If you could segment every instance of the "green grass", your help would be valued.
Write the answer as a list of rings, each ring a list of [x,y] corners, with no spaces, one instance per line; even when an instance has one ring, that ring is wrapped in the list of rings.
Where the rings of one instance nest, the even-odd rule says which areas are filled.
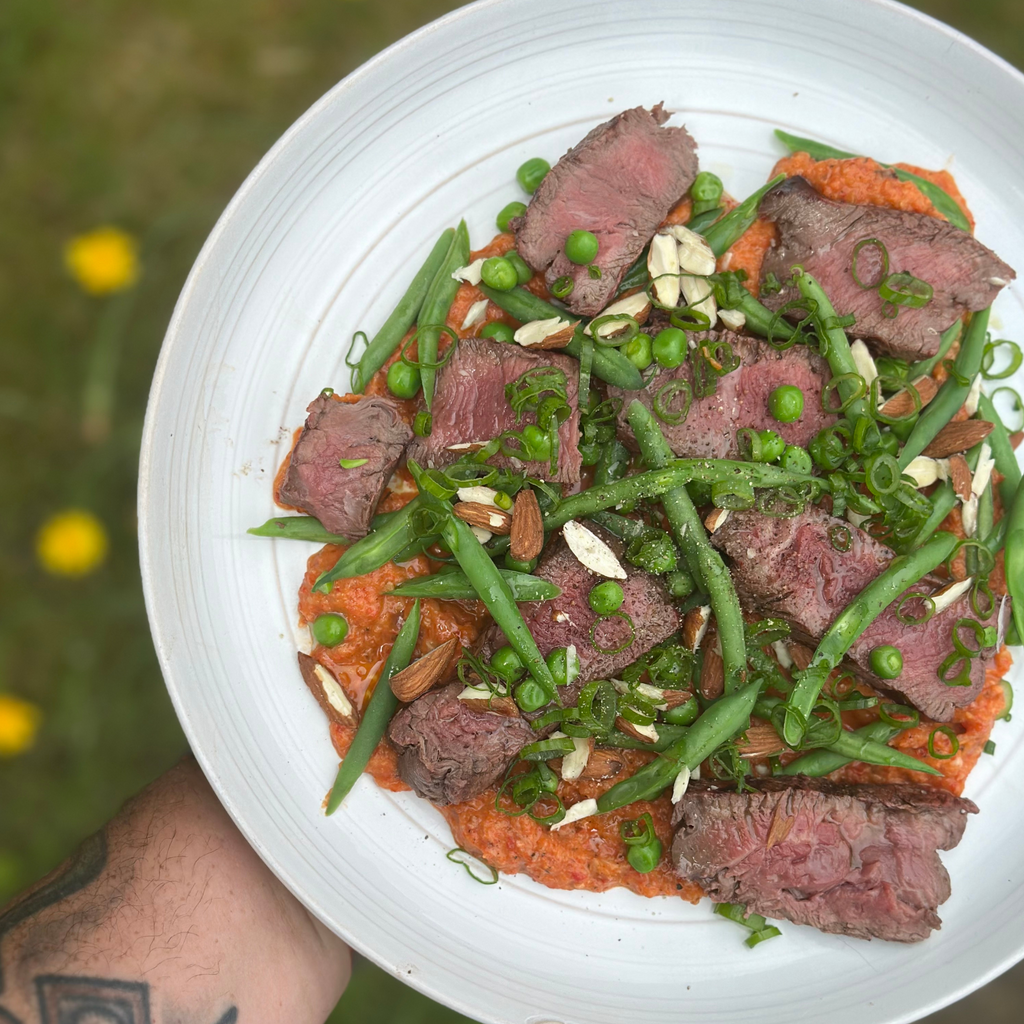
[[[295,118],[341,77],[392,41],[456,5],[438,0],[4,0],[0,5],[0,355],[0,688],[40,704],[46,716],[38,744],[28,755],[0,763],[0,902],[60,861],[80,839],[112,815],[124,799],[176,761],[185,744],[162,685],[146,626],[136,555],[135,482],[139,440],[149,381],[170,312],[190,265],[219,213],[254,164]],[[143,242],[144,276],[131,300],[114,305],[81,294],[62,270],[61,251],[69,236],[108,222],[134,232]],[[40,522],[52,512],[75,504],[94,510],[111,532],[111,556],[101,571],[79,582],[48,578],[35,563],[32,540]],[[332,1020],[410,1024],[462,1021],[361,960],[351,987]],[[1013,0],[933,0],[919,5],[967,31],[1014,62],[1024,63],[1024,7]],[[112,430],[101,444],[86,443],[81,432],[81,390],[103,316],[124,316],[123,342],[111,381]]]

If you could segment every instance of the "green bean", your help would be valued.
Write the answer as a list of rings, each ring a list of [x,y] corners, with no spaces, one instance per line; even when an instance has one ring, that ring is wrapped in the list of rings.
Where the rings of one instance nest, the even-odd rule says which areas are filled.
[[[373,753],[383,738],[398,703],[390,685],[391,677],[410,664],[419,635],[421,618],[419,601],[416,601],[398,633],[348,751],[342,762],[328,800],[325,815],[333,815],[366,767]]]
[[[534,295],[526,289],[517,287],[505,292],[497,291],[481,284],[480,289],[489,299],[521,323],[557,317],[569,322],[579,319],[564,309],[557,307]],[[643,386],[643,380],[638,370],[619,349],[595,344],[593,351],[592,374],[605,382],[627,390],[640,390]],[[579,360],[583,349],[581,338],[578,332],[563,351]]]
[[[900,180],[913,182],[919,190],[947,220],[962,230],[970,232],[970,224],[960,207],[945,190],[913,173],[892,165],[881,163],[880,166],[891,169]],[[774,134],[793,152],[805,152],[816,160],[853,158],[857,155],[776,129]]]
[[[1021,479],[1021,472],[1008,432],[990,398],[982,393],[979,397],[979,412],[983,418],[993,424],[994,428],[986,440],[990,446],[996,469],[1004,478],[999,487],[1000,496],[1005,510],[1009,508]]]
[[[765,306],[747,290],[734,274],[722,274],[715,278],[715,293],[718,304],[722,308],[738,310],[744,314],[746,328],[764,337],[768,337],[770,327],[773,339],[778,338],[788,340],[794,335],[796,328],[784,318],[776,318],[776,314]]]
[[[349,544],[350,540],[340,535],[332,533],[324,528],[317,518],[310,516],[285,516],[271,518],[259,527],[248,528],[247,532],[255,536],[272,537],[335,544]]]
[[[429,288],[417,318],[417,348],[424,399],[428,410],[432,408],[437,369],[429,364],[437,363],[441,328],[445,323],[460,284],[451,274],[469,263],[470,244],[467,225],[463,219],[456,230],[449,249]]]
[[[353,392],[362,392],[375,373],[380,370],[418,317],[425,298],[450,248],[455,235],[454,229],[448,228],[441,235],[395,309],[369,343],[360,358],[353,381]]]
[[[837,742],[828,747],[812,751],[790,763],[774,774],[784,776],[803,775],[813,777],[824,776],[854,761],[921,772],[941,777],[942,772],[912,756],[888,746],[888,741],[903,730],[878,720],[853,732],[843,731]]]
[[[808,668],[796,674],[796,684],[791,694],[784,723],[783,738],[791,748],[798,749],[813,708],[830,672],[838,666],[850,647],[871,623],[901,594],[947,559],[957,545],[957,537],[945,532],[939,532],[923,546],[910,554],[898,556],[845,607],[820,640]]]
[[[629,541],[642,537],[648,532],[649,527],[641,521],[636,520],[607,511],[598,511],[589,516],[591,520],[611,533],[619,539]]]
[[[464,572],[452,571],[413,579],[400,584],[388,593],[394,596],[418,598],[432,598],[442,600],[476,600],[478,596],[476,590]],[[518,602],[551,600],[561,595],[561,588],[550,582],[528,573],[499,569],[499,573],[508,585],[514,599]]]
[[[714,223],[703,232],[704,238],[716,256],[720,257],[743,235],[756,219],[761,202],[767,192],[785,179],[785,175],[780,174],[765,184],[718,221]]]
[[[984,310],[972,315],[960,349],[955,360],[953,373],[942,385],[934,398],[921,413],[905,443],[898,460],[900,469],[905,470],[912,460],[922,452],[961,407],[966,399],[975,376],[980,372],[987,332],[990,310]],[[958,378],[966,380],[966,384],[960,384]]]
[[[709,595],[715,615],[722,650],[725,690],[729,694],[743,683],[746,673],[746,655],[744,621],[738,597],[730,575],[719,553],[709,542],[701,519],[684,485],[664,493],[662,505],[691,573]],[[653,469],[663,469],[673,458],[673,454],[650,410],[635,399],[628,409],[628,420],[645,462]]]
[[[963,331],[963,323],[962,319],[958,319],[941,335],[939,348],[934,356],[914,363],[909,367],[907,379],[912,381],[921,376],[931,376],[935,368],[945,357],[954,342],[959,340]]]
[[[719,206],[695,215],[687,222],[685,226],[696,233],[703,235],[705,231],[711,227],[722,215],[724,211],[723,207]]]
[[[912,549],[922,546],[935,532],[955,506],[957,501],[957,496],[950,481],[945,481],[933,492],[929,499],[932,504],[933,510],[908,547]]]
[[[620,808],[639,800],[652,800],[671,784],[683,767],[693,770],[719,746],[747,728],[751,712],[757,699],[760,683],[753,682],[715,702],[688,728],[686,733],[665,750],[661,757],[640,769],[632,776],[613,786],[598,798],[598,812],[603,813]]]
[[[314,584],[312,590],[327,593],[333,581],[360,576],[372,572],[401,555],[410,558],[409,549],[417,553],[431,544],[435,538],[418,536],[414,530],[413,517],[422,504],[419,495],[391,517],[378,529],[356,542],[344,552],[332,568],[321,575]]]
[[[1004,558],[1006,585],[1011,599],[1013,618],[1018,637],[1024,639],[1024,479],[1018,484],[1014,498],[1004,519],[1006,540]]]
[[[626,272],[619,284],[616,294],[617,296],[623,292],[645,286],[650,278],[647,267],[647,262],[649,251],[649,244],[643,248],[638,257]]]
[[[673,725],[659,722],[656,727],[659,738],[657,742],[653,744],[614,730],[606,737],[599,740],[597,745],[623,749],[638,749],[662,752],[666,750],[687,733],[689,727]]]
[[[442,536],[481,600],[542,693],[544,698],[541,702],[533,701],[523,710],[536,710],[555,697],[555,681],[549,669],[520,613],[509,586],[468,525],[453,515],[449,515],[442,528]],[[443,505],[436,499],[432,499],[438,506]]]

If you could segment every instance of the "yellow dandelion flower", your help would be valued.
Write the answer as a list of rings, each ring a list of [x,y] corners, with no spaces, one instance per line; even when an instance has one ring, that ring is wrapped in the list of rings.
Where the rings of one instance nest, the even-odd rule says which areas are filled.
[[[89,511],[70,509],[55,515],[45,522],[38,532],[36,543],[36,551],[40,562],[47,571],[56,575],[73,576],[83,576],[97,568],[105,559],[109,545],[106,531],[102,523]]]
[[[136,282],[140,273],[136,241],[132,236],[116,228],[105,226],[71,239],[65,246],[65,262],[71,274],[82,288],[91,294],[102,295],[129,288]]]
[[[35,705],[11,696],[0,694],[0,757],[12,757],[24,752],[33,745],[41,719],[41,712]]]

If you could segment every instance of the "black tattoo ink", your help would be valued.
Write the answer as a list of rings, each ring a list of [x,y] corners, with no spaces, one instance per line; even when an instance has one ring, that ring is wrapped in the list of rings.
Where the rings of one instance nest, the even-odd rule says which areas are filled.
[[[16,1018],[11,1013],[0,1007],[0,1024],[21,1024],[21,1022]]]
[[[231,1007],[216,1024],[237,1024],[238,1018],[238,1011],[236,1007]]]
[[[58,976],[40,976],[35,979],[38,997],[41,1024],[152,1024],[149,1002],[149,987],[147,983],[126,982],[106,979]]]
[[[72,855],[63,871],[30,895],[18,900],[0,915],[0,954],[5,934],[38,913],[83,889],[97,878],[107,865],[108,852],[105,833],[101,831],[83,842]],[[4,981],[2,957],[0,955],[0,995],[4,990]]]

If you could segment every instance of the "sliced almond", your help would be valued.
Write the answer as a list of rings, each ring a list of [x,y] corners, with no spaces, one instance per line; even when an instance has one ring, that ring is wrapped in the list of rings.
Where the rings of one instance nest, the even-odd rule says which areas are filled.
[[[406,703],[410,702],[446,680],[454,654],[460,649],[460,641],[456,638],[451,638],[393,676],[390,681],[391,690],[399,700]]]
[[[651,310],[651,303],[644,292],[638,292],[612,303],[601,312],[596,318],[613,315],[629,315],[639,324],[645,323]],[[612,338],[626,331],[629,326],[627,322],[620,321],[603,324],[598,329],[598,337],[605,339]],[[591,337],[591,326],[584,327],[584,333]]]
[[[493,488],[484,486],[475,485],[471,486],[458,488],[457,495],[460,502],[472,502],[484,505],[489,507],[496,506],[495,498],[497,497],[498,491]]]
[[[713,250],[703,237],[683,225],[672,225],[667,229],[678,242],[678,254],[680,269],[690,275],[706,276],[715,272],[717,262]]]
[[[688,651],[695,652],[699,646],[707,630],[712,610],[710,606],[699,606],[688,611],[684,617],[682,629],[682,640]]]
[[[742,741],[736,745],[741,757],[748,758],[756,758],[772,756],[781,753],[787,747],[769,721],[753,717]]]
[[[971,538],[976,534],[978,514],[978,497],[971,493],[966,501],[963,502],[961,508],[961,521],[965,535]]]
[[[714,297],[713,288],[710,282],[704,277],[689,275],[684,275],[681,279],[681,285],[683,296],[687,304],[696,312],[703,313],[709,320],[708,329],[714,328],[717,320],[717,303]]]
[[[638,725],[631,722],[622,716],[617,716],[615,723],[618,730],[640,742],[647,743],[656,743],[659,738],[657,730],[653,723],[648,725]]]
[[[464,453],[469,453],[481,450],[490,442],[487,441],[473,441],[469,442],[458,443],[447,446],[446,450],[453,452]]]
[[[470,530],[481,545],[485,545],[492,539],[493,535],[488,529],[475,525],[471,525]]]
[[[721,696],[724,691],[724,665],[722,657],[710,644],[705,643],[703,649],[703,658],[699,683],[700,692],[705,699],[716,699]]]
[[[550,827],[552,831],[556,831],[563,826],[590,816],[598,812],[598,805],[596,799],[588,799],[579,802],[566,809],[565,815],[563,819]]]
[[[627,578],[627,573],[610,547],[593,532],[575,520],[571,520],[563,526],[562,533],[567,545],[579,562],[596,574],[606,578],[623,580]]]
[[[475,286],[480,284],[482,277],[482,268],[485,258],[480,258],[463,267],[459,268],[452,272],[451,276],[454,280],[471,284]]]
[[[574,750],[562,757],[561,778],[567,781],[574,781],[580,777],[590,758],[594,743],[593,738],[587,738],[573,737]]]
[[[850,351],[857,373],[864,379],[865,383],[869,387],[878,374],[874,360],[864,341],[856,338],[850,345]]]
[[[679,802],[685,794],[692,778],[699,778],[699,771],[692,773],[685,764],[677,775],[674,781],[671,797],[671,801],[674,805]]]
[[[970,590],[974,583],[973,576],[966,579],[957,581],[952,581],[931,594],[930,598],[934,606],[933,616],[939,614],[951,606],[961,597]]]
[[[965,420],[951,422],[941,429],[937,435],[923,451],[924,455],[934,458],[944,458],[973,447],[988,437],[993,428],[993,424],[984,420]]]
[[[987,487],[991,479],[991,475],[996,463],[991,454],[991,449],[988,443],[984,443],[981,447],[971,486],[972,493],[980,497]]]
[[[481,712],[492,712],[503,717],[514,718],[519,717],[519,709],[512,697],[508,696],[494,696],[489,698],[471,698],[463,699],[463,703],[474,710]]]
[[[518,328],[513,336],[516,343],[525,348],[547,350],[564,348],[572,339],[577,322],[568,322],[559,317],[553,317],[547,319],[531,321]]]
[[[346,725],[357,725],[359,718],[358,713],[337,680],[327,668],[308,655],[299,652],[298,661],[303,679],[328,718],[333,722]]]
[[[477,301],[470,306],[464,319],[461,325],[461,330],[467,330],[484,320],[486,316],[489,300],[485,298]]]
[[[971,472],[964,456],[960,454],[955,454],[950,456],[948,461],[949,477],[955,492],[962,501],[966,501],[970,498],[972,481]]]
[[[964,409],[968,417],[973,417],[977,412],[980,399],[982,378],[982,374],[978,373],[973,380],[969,391],[964,403]]]
[[[913,395],[905,388],[890,398],[881,406],[880,411],[886,416],[892,418],[908,416],[915,410]],[[918,393],[922,408],[929,404],[936,395],[939,385],[931,376],[921,376],[911,382]]]
[[[595,781],[616,776],[624,769],[624,760],[618,751],[608,748],[596,748],[591,753],[584,768],[579,775],[579,779]]]
[[[476,502],[461,501],[454,506],[453,510],[456,517],[472,526],[479,527],[488,531],[493,534],[506,535],[511,532],[512,516],[508,512],[493,505],[487,505]]]
[[[672,235],[665,233],[658,233],[652,240],[648,255],[647,265],[649,273],[653,282],[654,294],[663,305],[674,307],[678,305],[680,293],[678,242]]]
[[[544,544],[543,522],[535,492],[531,489],[522,489],[516,496],[513,512],[510,533],[510,554],[515,561],[529,562],[540,555]]]
[[[918,489],[929,486],[941,478],[940,466],[937,460],[922,456],[916,456],[903,471],[904,475],[910,476]]]
[[[713,534],[726,522],[731,512],[727,509],[716,508],[704,519],[704,524],[708,531]]]
[[[791,641],[787,643],[787,648],[793,663],[798,670],[804,670],[809,666],[814,654],[813,650],[805,645]]]
[[[663,691],[666,708],[668,710],[681,706],[693,699],[693,693],[689,690],[681,690],[667,689]]]
[[[745,314],[740,310],[718,309],[718,317],[725,326],[733,331],[740,331],[745,327],[746,321]]]

